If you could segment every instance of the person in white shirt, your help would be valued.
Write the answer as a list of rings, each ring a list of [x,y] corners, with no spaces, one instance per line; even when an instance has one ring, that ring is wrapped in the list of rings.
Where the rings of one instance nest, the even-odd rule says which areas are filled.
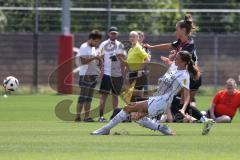
[[[81,117],[80,117],[82,110],[83,106],[84,107],[85,113],[84,122],[94,122],[94,121],[90,116],[90,111],[93,93],[95,86],[96,88],[97,81],[97,77],[98,77],[100,73],[99,64],[101,61],[101,56],[98,55],[95,48],[99,43],[102,37],[101,33],[97,30],[93,30],[89,35],[88,41],[82,44],[77,55],[75,56],[80,57],[80,62],[81,64],[79,68],[79,77],[80,95],[78,99],[77,108],[77,112],[76,116],[75,121],[81,121]]]
[[[108,35],[109,39],[106,40],[100,44],[99,49],[99,54],[102,55],[103,59],[103,74],[101,83],[100,88],[100,95],[101,93],[99,108],[99,122],[103,122],[107,120],[103,117],[104,113],[105,105],[107,98],[110,93],[112,94],[112,100],[113,110],[117,109],[118,105],[118,96],[120,93],[122,88],[123,82],[124,66],[119,59],[120,57],[124,58],[126,57],[126,53],[125,53],[123,44],[119,41],[118,42],[117,38],[119,34],[117,27],[110,27],[108,31]]]
[[[174,62],[172,62],[165,58],[161,58],[170,66],[164,75],[159,78],[159,84],[158,82],[157,92],[147,100],[130,104],[126,106],[107,124],[101,128],[91,133],[93,135],[108,135],[111,129],[124,120],[131,114],[134,119],[141,125],[145,127],[153,130],[157,130],[166,135],[172,135],[176,134],[166,125],[159,124],[148,119],[154,117],[157,115],[165,112],[168,107],[170,106],[173,99],[176,94],[181,91],[183,96],[183,100],[184,102],[183,106],[179,111],[184,115],[190,100],[190,93],[189,89],[190,79],[190,74],[193,74],[193,76],[198,76],[199,72],[197,68],[193,63],[191,59],[191,54],[186,51],[181,51],[177,53],[176,58]],[[204,135],[208,134],[210,130],[213,123],[210,120],[206,120],[206,125],[204,127],[202,134]],[[149,115],[149,118],[145,117]]]

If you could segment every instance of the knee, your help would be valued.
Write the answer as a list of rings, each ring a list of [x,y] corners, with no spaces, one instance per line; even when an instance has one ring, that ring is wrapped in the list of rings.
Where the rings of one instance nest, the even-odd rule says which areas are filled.
[[[229,116],[225,115],[223,117],[223,121],[226,123],[230,123],[231,122],[231,118]]]
[[[104,105],[106,101],[106,97],[105,96],[101,96],[100,101],[100,105]]]
[[[217,118],[216,117],[216,122],[219,123],[231,123],[231,119],[232,120],[229,116],[225,115],[222,116]]]

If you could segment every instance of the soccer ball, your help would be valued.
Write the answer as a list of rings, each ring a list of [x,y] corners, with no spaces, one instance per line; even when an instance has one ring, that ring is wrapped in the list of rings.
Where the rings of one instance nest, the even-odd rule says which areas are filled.
[[[9,76],[5,78],[3,82],[3,87],[4,87],[6,91],[16,91],[19,85],[19,83],[18,79],[12,76]]]

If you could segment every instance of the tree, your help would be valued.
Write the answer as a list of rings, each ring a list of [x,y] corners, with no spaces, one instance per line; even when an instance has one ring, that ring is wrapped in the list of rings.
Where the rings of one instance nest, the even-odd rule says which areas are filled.
[[[193,14],[194,18],[197,22],[197,23],[200,27],[200,32],[204,32],[209,33],[209,32],[216,33],[239,32],[240,28],[240,21],[239,13],[221,13],[215,12],[217,13],[195,13]],[[204,0],[198,0],[196,4],[193,0],[184,0],[184,3],[183,8],[196,9],[239,9],[239,5],[238,0],[220,0],[222,1],[216,0],[210,0],[212,1]]]
[[[118,26],[122,33],[127,33],[131,30],[142,30],[147,33],[158,35],[164,33],[174,32],[176,22],[182,17],[179,12],[169,13],[141,12],[111,12],[111,17],[112,25]],[[106,32],[108,25],[108,12],[104,11],[72,11],[71,14],[72,14],[71,18],[72,26],[71,30],[75,33],[84,32],[88,32],[93,29],[98,29]],[[7,19],[7,23],[3,29],[7,32],[33,32],[34,30],[35,13],[34,10],[13,10],[9,11],[1,11]],[[179,9],[179,0],[120,0],[112,0],[111,8],[144,9]],[[39,22],[39,32],[61,32],[61,11],[40,11]],[[89,8],[101,8],[105,9],[108,8],[108,0],[93,0],[89,1],[83,0],[71,0],[72,4],[72,7]],[[21,6],[34,7],[35,0],[5,0],[4,2],[0,2],[0,6]],[[39,6],[44,7],[61,7],[61,0],[39,0]]]
[[[7,20],[5,15],[4,15],[2,11],[0,11],[0,31],[4,31],[4,29],[7,24]]]

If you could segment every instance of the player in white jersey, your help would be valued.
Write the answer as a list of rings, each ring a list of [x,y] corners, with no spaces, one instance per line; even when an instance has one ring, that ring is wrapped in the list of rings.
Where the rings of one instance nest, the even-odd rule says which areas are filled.
[[[108,124],[90,134],[95,135],[105,135],[109,134],[111,129],[118,124],[123,121],[133,112],[132,117],[136,120],[136,122],[145,127],[153,130],[157,130],[161,132],[166,135],[174,135],[174,133],[168,126],[159,124],[148,119],[157,115],[164,112],[170,105],[172,101],[174,95],[181,91],[183,96],[183,101],[184,101],[182,109],[179,111],[185,116],[185,111],[188,104],[190,100],[189,85],[190,81],[189,74],[191,74],[194,76],[198,76],[199,72],[197,68],[193,63],[191,59],[191,54],[186,51],[180,51],[177,55],[175,61],[173,62],[168,61],[169,67],[168,71],[161,77],[159,78],[159,82],[157,91],[151,98],[150,96],[148,100],[134,103],[124,107]],[[210,128],[204,128],[208,134]],[[145,117],[147,116],[150,118]],[[166,58],[165,61],[166,63]]]

